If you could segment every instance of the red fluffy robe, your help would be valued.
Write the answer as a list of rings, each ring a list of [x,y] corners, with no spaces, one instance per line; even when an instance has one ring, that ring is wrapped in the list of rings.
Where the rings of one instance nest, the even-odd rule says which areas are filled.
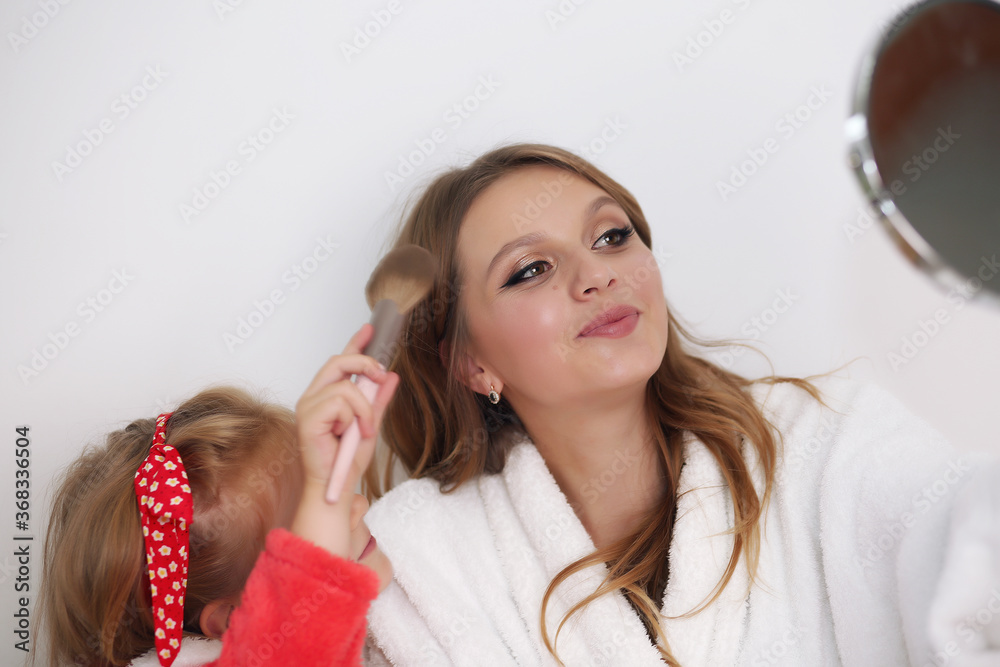
[[[279,527],[268,534],[265,550],[261,554],[246,584],[240,606],[233,611],[219,659],[209,664],[215,667],[263,667],[267,665],[297,665],[353,666],[361,664],[361,651],[366,632],[366,616],[370,603],[378,594],[379,582],[374,570],[352,561],[338,557]]]

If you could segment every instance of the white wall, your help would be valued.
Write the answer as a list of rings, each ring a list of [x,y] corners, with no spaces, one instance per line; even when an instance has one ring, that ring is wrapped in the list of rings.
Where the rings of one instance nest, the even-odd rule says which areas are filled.
[[[6,0],[0,9],[0,120],[0,405],[0,484],[2,503],[0,662],[15,665],[24,655],[12,647],[15,575],[14,535],[31,535],[31,585],[37,589],[46,487],[54,472],[106,431],[138,416],[153,416],[210,382],[235,381],[269,388],[276,399],[292,405],[323,359],[338,351],[368,314],[362,288],[410,192],[437,170],[466,161],[499,143],[528,140],[592,150],[589,158],[635,193],[653,225],[668,297],[675,310],[703,336],[736,337],[770,307],[780,289],[794,296],[793,305],[762,333],[763,348],[780,374],[822,373],[859,356],[850,375],[881,383],[965,450],[1000,450],[992,428],[1000,367],[1000,312],[972,302],[959,309],[900,256],[877,226],[850,240],[844,226],[856,224],[863,201],[846,165],[843,127],[860,56],[899,5],[885,0],[808,3],[786,0],[716,0],[710,3],[508,1],[503,3],[401,0],[351,3],[210,0],[160,3]],[[31,530],[19,532],[14,525],[14,428],[31,426]],[[887,357],[942,307],[949,319],[911,361],[893,369]],[[770,138],[778,148],[744,185],[724,198],[716,184]],[[225,337],[276,289],[284,299],[244,343],[228,346]],[[342,49],[374,15],[392,16],[365,48],[347,58]],[[395,188],[385,175],[428,141],[435,151]],[[325,243],[337,248],[298,284],[289,273]],[[214,195],[204,210],[186,220],[180,209],[206,187]],[[261,151],[247,149],[247,137],[266,132],[276,112],[285,116]],[[782,121],[816,92],[808,119],[792,132]],[[53,167],[81,142],[97,144],[69,170]],[[706,47],[687,65],[674,60],[700,35]],[[733,367],[752,375],[767,371],[759,360],[742,356]],[[219,191],[208,186],[229,162],[239,170]],[[53,355],[35,375],[21,377],[36,353]],[[463,118],[448,110],[465,100],[477,108]]]

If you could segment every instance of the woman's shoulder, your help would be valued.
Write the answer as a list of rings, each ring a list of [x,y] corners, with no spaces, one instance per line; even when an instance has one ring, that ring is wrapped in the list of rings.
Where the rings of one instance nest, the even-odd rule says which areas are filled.
[[[810,381],[820,394],[824,404],[817,401],[809,392],[793,383],[756,383],[751,390],[766,417],[780,434],[783,447],[782,468],[802,474],[811,469],[825,477],[847,475],[860,481],[870,477],[880,484],[887,471],[909,469],[915,474],[922,468],[930,466],[939,468],[956,455],[954,449],[941,433],[882,386],[874,382],[853,380],[838,376],[821,376]]]
[[[417,526],[425,527],[439,525],[442,518],[459,511],[464,515],[472,505],[478,504],[478,492],[476,480],[468,481],[447,492],[443,491],[438,480],[426,477],[407,480],[397,485],[372,504],[364,519],[370,528],[395,526],[417,531]]]
[[[834,375],[810,377],[809,382],[817,391],[821,402],[803,387],[791,382],[771,382],[757,381],[751,385],[750,392],[770,422],[781,432],[794,429],[796,424],[803,421],[819,422],[838,433],[855,429],[870,430],[873,426],[894,427],[905,425],[925,432],[937,434],[931,426],[881,385],[870,381],[861,381]]]
[[[750,384],[749,391],[754,400],[765,412],[778,418],[823,408],[813,395],[798,383],[783,381],[772,382],[766,379],[759,379]],[[832,408],[839,411],[856,403],[868,392],[884,392],[877,384],[833,375],[822,375],[799,379],[810,384],[817,392],[822,401]]]

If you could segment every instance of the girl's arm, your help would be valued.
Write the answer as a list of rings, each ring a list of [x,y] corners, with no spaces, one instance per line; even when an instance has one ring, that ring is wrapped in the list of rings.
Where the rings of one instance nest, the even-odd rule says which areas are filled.
[[[284,529],[277,528],[268,535],[266,549],[261,554],[244,590],[242,604],[232,612],[229,628],[224,636],[222,653],[212,667],[283,665],[321,665],[334,667],[360,664],[360,657],[366,631],[365,619],[369,605],[378,593],[378,578],[372,570],[355,562],[339,557]]]
[[[351,543],[353,493],[343,493],[336,504],[327,503],[325,493],[340,437],[357,417],[362,437],[344,488],[353,488],[372,459],[379,422],[400,378],[382,369],[375,360],[360,353],[371,336],[373,327],[367,324],[350,340],[343,353],[328,360],[295,406],[304,476],[302,495],[290,532],[281,528],[272,530],[243,592],[241,603],[232,613],[219,659],[211,664],[215,667],[279,665],[359,665],[366,629],[365,620],[369,605],[379,592],[379,579],[373,570],[352,560]],[[352,374],[364,374],[381,386],[371,404],[350,380]]]

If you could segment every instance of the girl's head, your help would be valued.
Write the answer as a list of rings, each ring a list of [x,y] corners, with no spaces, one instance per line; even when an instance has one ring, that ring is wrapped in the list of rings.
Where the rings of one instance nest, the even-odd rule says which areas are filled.
[[[176,408],[166,426],[166,442],[176,448],[187,471],[195,509],[190,530],[190,558],[184,614],[185,631],[220,637],[271,528],[290,525],[298,504],[302,473],[296,441],[294,414],[286,408],[262,402],[239,388],[217,388],[204,391]],[[54,499],[46,543],[40,611],[51,637],[51,664],[122,665],[153,647],[154,622],[149,607],[144,543],[134,485],[135,472],[150,451],[156,420],[140,419],[109,435],[102,446],[90,448],[65,471]],[[352,522],[352,543],[367,542],[367,531],[360,519],[368,504],[358,496]]]

